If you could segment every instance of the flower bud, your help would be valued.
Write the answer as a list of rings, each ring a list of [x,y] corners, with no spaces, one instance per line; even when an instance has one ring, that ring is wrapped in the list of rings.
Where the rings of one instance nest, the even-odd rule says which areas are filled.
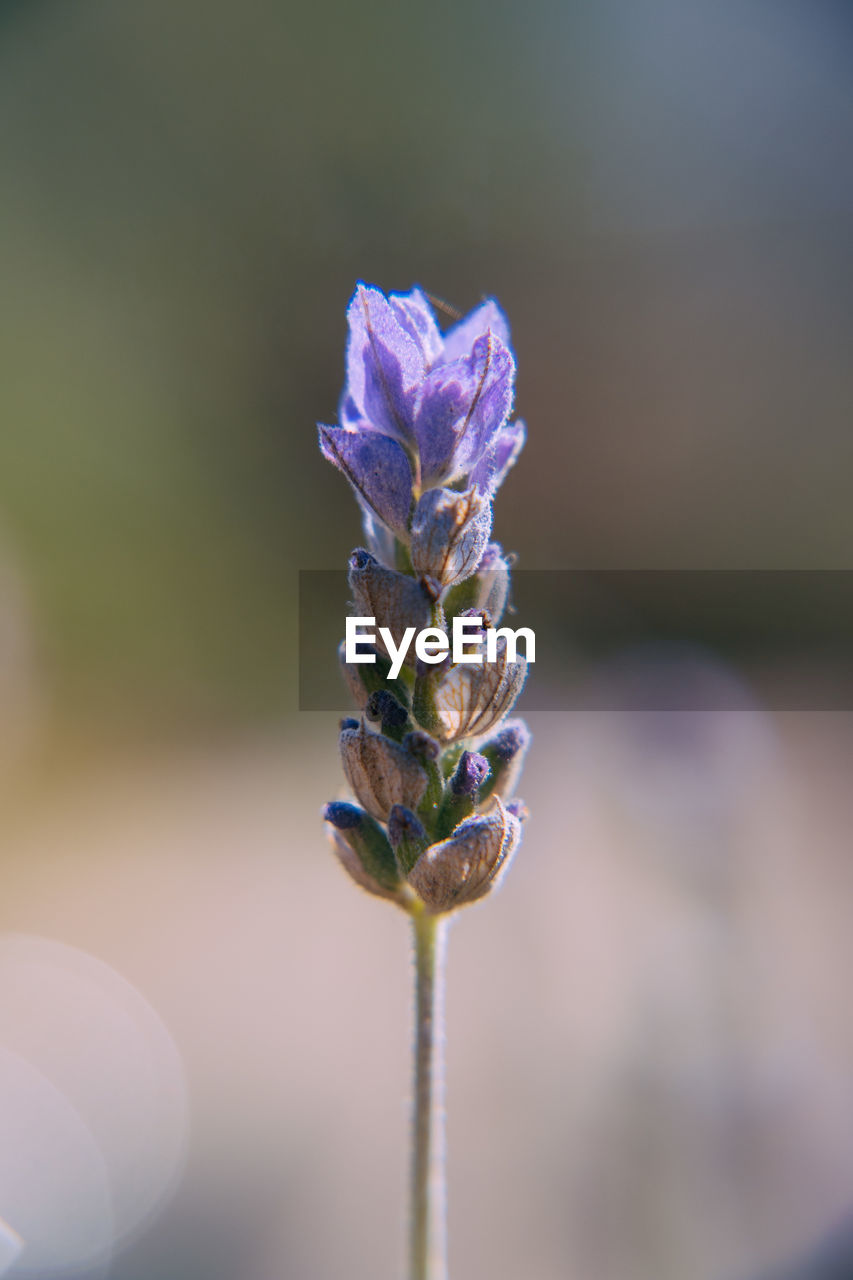
[[[403,806],[395,804],[390,811],[388,822],[388,837],[400,868],[404,876],[410,871],[429,844],[429,837],[415,814]]]
[[[491,529],[492,514],[490,500],[473,487],[462,493],[447,489],[429,489],[422,495],[416,506],[411,528],[411,554],[413,567],[418,574],[434,578],[443,586],[451,586],[468,578],[475,572],[488,542]]]
[[[401,680],[391,680],[388,676],[391,664],[387,656],[371,646],[363,646],[363,652],[376,654],[376,662],[351,663],[346,661],[346,644],[342,641],[337,650],[342,672],[350,693],[360,709],[364,709],[371,694],[379,690],[386,690],[404,705],[408,703],[410,696],[408,689]]]
[[[489,762],[483,755],[466,750],[462,752],[455,770],[449,781],[438,818],[436,834],[439,838],[443,838],[453,831],[461,821],[471,815],[477,804],[481,787],[488,777],[490,770]]]
[[[402,901],[404,887],[391,846],[384,832],[377,822],[357,806],[343,802],[331,802],[325,806],[323,817],[330,824],[333,847],[341,863],[355,881],[368,892],[387,899]]]
[[[344,729],[340,736],[340,746],[344,770],[348,781],[359,801],[372,816],[380,821],[386,821],[391,807],[397,803],[416,810],[427,787],[428,775],[418,762],[404,747],[381,734],[368,730],[363,721],[357,729]]]
[[[372,721],[380,721],[383,733],[397,740],[401,740],[409,719],[407,708],[400,703],[391,693],[384,689],[380,689],[371,694],[367,701],[365,708],[365,716]]]
[[[463,613],[478,615],[487,614],[495,625],[499,622],[507,604],[510,582],[510,566],[498,543],[489,543],[485,549],[476,573],[471,577],[453,587],[445,599],[446,614],[450,619]]]
[[[456,769],[450,780],[450,789],[455,796],[472,799],[476,797],[480,787],[489,774],[490,768],[488,760],[481,754],[465,750],[461,755]]]
[[[455,665],[436,684],[433,695],[435,722],[429,726],[436,737],[445,742],[483,735],[499,724],[512,707],[524,684],[527,672],[527,660],[517,655],[514,662],[509,662],[506,638],[499,636],[496,647],[496,660],[478,665]]]
[[[503,725],[496,736],[480,746],[480,751],[490,764],[491,774],[481,793],[483,799],[492,794],[504,799],[514,791],[531,738],[530,732],[522,720],[510,720]]]
[[[375,618],[377,628],[388,628],[396,646],[400,645],[407,629],[413,627],[416,633],[428,627],[431,621],[432,602],[428,593],[415,578],[385,567],[370,552],[358,547],[350,557],[348,579],[354,598],[357,615]],[[408,645],[405,660],[408,665],[414,665],[414,646]],[[387,651],[378,634],[377,638],[381,649]]]
[[[517,818],[506,811],[498,799],[495,812],[469,818],[460,824],[448,839],[431,846],[421,854],[407,878],[431,913],[440,914],[475,901],[495,886],[508,863],[520,839],[520,824]]]

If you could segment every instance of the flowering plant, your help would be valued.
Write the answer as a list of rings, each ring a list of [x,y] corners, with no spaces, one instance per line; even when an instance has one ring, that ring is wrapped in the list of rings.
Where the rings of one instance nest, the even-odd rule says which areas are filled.
[[[411,1243],[411,1280],[437,1280],[445,1274],[438,1061],[444,923],[449,913],[484,896],[499,882],[519,843],[525,806],[512,796],[530,736],[522,720],[506,720],[526,678],[526,661],[514,657],[499,631],[491,662],[408,659],[391,680],[388,648],[380,642],[367,661],[352,662],[341,652],[343,672],[361,713],[341,723],[340,746],[345,775],[357,802],[333,801],[324,811],[339,860],[359,886],[402,907],[413,919],[416,963],[416,1042]],[[396,649],[409,628],[432,628],[441,639],[455,618],[465,616],[479,639],[499,622],[508,600],[510,565],[492,534],[492,500],[524,444],[524,424],[511,419],[515,371],[506,319],[497,304],[489,299],[443,334],[421,289],[389,296],[360,284],[348,308],[347,380],[340,406],[340,426],[318,426],[321,451],[349,480],[362,510],[366,547],[354,550],[348,565],[355,612],[372,617]]]

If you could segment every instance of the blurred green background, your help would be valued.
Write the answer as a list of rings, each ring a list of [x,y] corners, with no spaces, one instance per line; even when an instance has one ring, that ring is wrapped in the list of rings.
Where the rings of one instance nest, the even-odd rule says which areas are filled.
[[[170,1027],[187,1073],[192,1122],[188,1174],[174,1203],[109,1273],[116,1280],[372,1280],[395,1274],[402,1238],[408,982],[401,922],[346,884],[324,846],[318,808],[341,787],[333,717],[297,712],[296,583],[299,569],[339,569],[361,534],[347,485],[318,455],[314,422],[334,422],[343,376],[346,304],[358,278],[398,291],[417,283],[462,310],[494,294],[512,323],[529,444],[497,500],[495,533],[525,568],[849,568],[853,531],[853,284],[849,248],[853,218],[853,13],[843,0],[638,0],[349,4],[0,0],[0,784],[4,930],[41,934],[97,955],[139,989]],[[770,716],[757,709],[717,724],[539,715],[523,793],[533,813],[517,867],[500,896],[453,931],[450,1001],[451,1274],[476,1280],[700,1280],[753,1275],[803,1251],[849,1209],[853,1051],[849,1025],[851,716]]]

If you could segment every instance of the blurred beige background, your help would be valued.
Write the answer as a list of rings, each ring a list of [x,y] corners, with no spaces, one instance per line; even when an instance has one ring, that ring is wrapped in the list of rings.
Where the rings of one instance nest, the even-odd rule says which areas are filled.
[[[528,568],[844,568],[849,567],[853,303],[850,262],[853,22],[843,3],[643,3],[492,5],[112,4],[0,0],[0,826],[2,939],[34,935],[61,949],[35,973],[31,1011],[0,985],[0,1044],[47,1121],[60,1113],[104,1247],[75,1273],[124,1280],[369,1280],[398,1275],[404,1230],[409,978],[405,922],[346,883],[326,850],[318,810],[341,787],[333,717],[296,709],[295,586],[299,568],[338,568],[359,536],[355,503],[316,451],[314,421],[333,421],[343,377],[344,308],[357,278],[400,290],[416,282],[463,309],[494,293],[512,320],[529,445],[496,504],[496,532]],[[715,715],[538,715],[522,793],[533,813],[516,866],[498,898],[462,917],[451,932],[448,1046],[451,1274],[476,1280],[670,1280],[776,1275],[847,1219],[853,1196],[853,1030],[848,1009],[852,715],[779,714],[747,700],[745,711]],[[116,1168],[136,1168],[141,1093],[129,1048],[144,1033],[151,1130],[135,1225],[115,1197]],[[104,1158],[79,1154],[98,1126],[98,1089],[119,1135]],[[71,980],[94,990],[88,1035],[75,1034]],[[60,1231],[53,1263],[25,1272],[26,1250],[9,1275],[72,1275]],[[74,1220],[53,1168],[50,1224]],[[23,1122],[6,1159],[37,1161]],[[96,982],[80,951],[105,967]]]

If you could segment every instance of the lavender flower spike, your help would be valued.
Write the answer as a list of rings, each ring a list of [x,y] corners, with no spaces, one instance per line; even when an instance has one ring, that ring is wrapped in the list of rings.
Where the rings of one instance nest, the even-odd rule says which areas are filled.
[[[441,1112],[433,1083],[440,1078],[442,939],[446,916],[492,892],[521,841],[523,803],[511,797],[530,738],[523,721],[506,721],[526,679],[527,662],[509,650],[506,633],[492,634],[509,598],[511,560],[491,538],[494,498],[524,444],[525,425],[511,418],[516,370],[508,324],[496,302],[487,300],[443,334],[424,291],[387,295],[361,283],[349,304],[346,379],[337,425],[319,425],[320,451],[348,479],[362,511],[365,543],[350,554],[348,578],[353,616],[376,630],[361,653],[343,649],[342,672],[362,714],[341,722],[340,747],[344,773],[357,804],[335,800],[323,811],[334,850],[345,871],[368,893],[392,902],[412,918],[417,994],[409,1280],[446,1280],[443,1233],[434,1220],[431,1197],[442,1203]],[[468,648],[452,650],[453,622],[466,616],[477,618]],[[440,651],[434,663],[410,639],[419,633]],[[480,665],[469,651],[485,639],[492,640]]]
[[[422,826],[426,852],[450,838],[461,821],[489,817],[491,832],[497,800],[510,804],[529,735],[520,721],[504,733],[501,727],[526,681],[526,661],[509,655],[506,639],[499,635],[493,661],[474,666],[463,659],[427,666],[408,647],[392,683],[384,657],[427,626],[449,634],[454,618],[467,614],[483,617],[481,638],[501,614],[509,590],[510,564],[491,537],[493,496],[524,444],[524,424],[510,421],[515,369],[506,319],[495,301],[487,300],[443,335],[426,296],[420,289],[386,296],[374,287],[359,284],[349,306],[345,389],[341,402],[341,425],[319,427],[322,453],[347,476],[361,505],[371,550],[358,548],[351,554],[348,578],[355,616],[374,619],[377,648],[368,667],[344,663],[345,676],[365,716],[379,726],[369,731],[364,720],[342,726],[341,743],[344,771],[365,816],[358,831],[373,832],[365,817],[379,825],[383,840],[370,839],[384,851],[390,811],[400,807]],[[396,899],[408,912],[437,911],[437,898],[418,898],[418,877]],[[403,743],[425,739],[434,745],[434,757],[423,758]],[[463,898],[448,894],[440,914],[461,904]],[[481,755],[469,749],[489,737]]]

